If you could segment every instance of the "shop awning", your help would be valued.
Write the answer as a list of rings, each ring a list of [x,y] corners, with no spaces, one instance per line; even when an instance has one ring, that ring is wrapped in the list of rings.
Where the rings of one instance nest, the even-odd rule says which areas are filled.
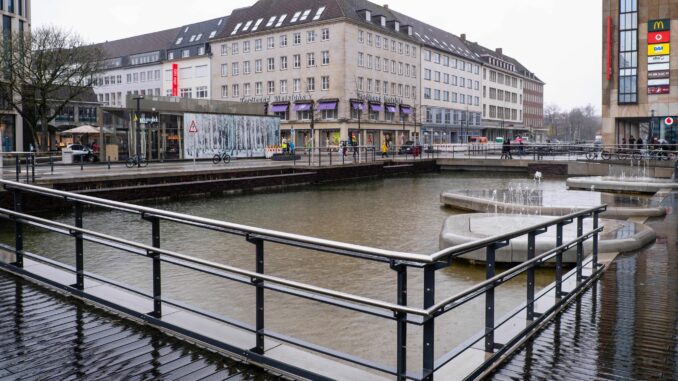
[[[311,108],[311,103],[297,103],[299,104],[295,104],[294,109],[296,111],[309,111]]]
[[[382,111],[382,108],[381,104],[377,104],[371,103],[370,106],[370,110],[374,112],[378,112]]]
[[[325,110],[335,110],[337,107],[337,102],[320,102],[318,106],[318,110],[322,111]]]
[[[355,110],[364,110],[365,106],[364,103],[361,102],[351,101],[351,107]]]
[[[407,115],[408,115],[412,114],[412,110],[411,107],[407,106],[401,106],[401,113]]]
[[[280,112],[287,112],[289,108],[289,104],[275,104],[271,106],[271,112],[275,112],[273,113]]]
[[[386,105],[386,111],[390,113],[396,113],[397,111],[397,109],[395,105]]]

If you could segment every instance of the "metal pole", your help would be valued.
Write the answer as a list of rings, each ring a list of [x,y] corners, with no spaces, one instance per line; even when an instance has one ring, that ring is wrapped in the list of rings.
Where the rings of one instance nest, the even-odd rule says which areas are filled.
[[[596,272],[598,268],[598,253],[599,233],[595,232],[593,236],[592,260],[592,272]],[[593,213],[593,228],[594,230],[598,229],[599,225],[599,212],[597,211]]]
[[[16,178],[16,182],[19,182],[20,180],[20,171],[21,173],[20,158],[18,152],[15,156],[15,168]]]
[[[263,289],[264,282],[260,279],[256,279],[253,282],[256,287],[256,346],[252,349],[255,353],[264,354],[264,341],[265,337],[264,334],[265,324],[264,287]],[[256,252],[256,272],[260,274],[264,274],[264,241],[261,239],[256,239],[249,241],[255,244]]]
[[[424,377],[422,381],[433,381],[433,374],[435,357],[434,352],[435,326],[435,317],[427,317],[423,325],[423,361],[422,372]],[[424,308],[429,308],[435,304],[435,269],[434,265],[428,265],[424,267]]]
[[[76,283],[74,287],[79,290],[84,290],[84,242],[83,237],[81,232],[74,233],[75,239],[76,268]],[[74,206],[75,218],[75,228],[83,228],[83,206],[80,202],[76,202]]]
[[[35,183],[35,154],[32,154],[31,157],[31,166],[32,182]]]
[[[535,271],[534,267],[530,267],[527,271],[527,300],[526,305],[527,309],[526,314],[528,322],[534,320],[534,308],[535,286]],[[527,261],[532,260],[535,256],[536,236],[535,231],[528,233],[528,242]]]
[[[49,156],[50,167],[50,171],[52,175],[54,172],[54,167],[53,158],[51,154]]]
[[[485,351],[492,354],[494,350],[494,333],[495,325],[494,321],[495,297],[495,290],[493,286],[485,292]],[[495,276],[495,268],[496,246],[492,244],[486,247],[486,279],[489,279]]]
[[[407,365],[407,325],[406,314],[400,312],[396,314],[397,320],[397,381],[406,381]],[[402,306],[407,306],[407,266],[402,264],[396,266],[397,276],[397,303]]]
[[[23,226],[21,222],[16,218],[15,227],[15,260],[14,265],[22,269],[24,264],[23,257]],[[23,211],[22,202],[22,194],[20,190],[14,188],[13,192],[14,198],[14,211],[19,213]],[[18,155],[17,158],[18,161]]]
[[[158,318],[162,318],[162,295],[161,290],[162,286],[161,273],[161,265],[160,254],[154,252],[152,255],[153,289],[153,311],[149,315]],[[152,246],[156,248],[160,248],[160,219],[156,217],[151,218],[152,228]]]
[[[26,166],[26,183],[29,183],[30,181],[30,162],[29,157],[30,159],[30,154],[26,154],[25,156]]]
[[[137,163],[137,167],[140,168],[141,166],[141,148],[140,117],[140,100],[144,99],[143,95],[138,97],[133,97],[136,101],[136,110],[135,114],[136,120],[136,147]],[[195,157],[195,151],[194,154]]]
[[[578,284],[582,281],[582,271],[583,249],[583,241],[579,240],[576,247],[577,249],[576,259],[577,263],[576,264],[577,268],[576,273],[576,279]],[[584,217],[580,215],[577,219],[577,238],[580,239],[583,234],[583,223]]]
[[[562,261],[563,253],[562,251],[558,251],[556,255],[556,300],[560,300],[562,296],[562,275],[563,265]],[[563,228],[564,224],[562,222],[557,224],[556,237],[556,247],[560,247],[563,242]]]

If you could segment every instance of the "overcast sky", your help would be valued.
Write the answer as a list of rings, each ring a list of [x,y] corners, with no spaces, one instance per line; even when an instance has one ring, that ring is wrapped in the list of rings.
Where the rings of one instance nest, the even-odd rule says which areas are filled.
[[[389,4],[390,8],[455,34],[467,33],[467,38],[492,49],[502,46],[504,53],[517,59],[547,83],[545,90],[545,104],[553,103],[567,109],[592,103],[599,112],[601,103],[602,7],[598,1],[586,0],[479,0],[471,1],[449,0],[381,0],[377,4]],[[232,9],[253,4],[257,0],[196,0],[189,2],[182,0],[127,0],[105,1],[81,0],[32,0],[32,22],[34,27],[51,24],[71,28],[89,42],[101,42],[180,26],[229,14]]]

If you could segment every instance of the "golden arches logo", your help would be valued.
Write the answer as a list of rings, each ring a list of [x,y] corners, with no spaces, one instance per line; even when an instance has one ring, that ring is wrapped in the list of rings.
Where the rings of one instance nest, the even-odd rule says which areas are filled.
[[[658,20],[654,22],[653,26],[653,30],[661,30],[665,28],[665,25],[663,20]]]

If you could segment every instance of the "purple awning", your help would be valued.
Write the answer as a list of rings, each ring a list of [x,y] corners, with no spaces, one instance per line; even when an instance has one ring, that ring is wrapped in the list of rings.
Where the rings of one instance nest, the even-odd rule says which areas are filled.
[[[365,106],[364,103],[355,102],[351,102],[351,107],[355,110],[364,110]]]
[[[311,108],[311,104],[309,103],[304,103],[300,104],[295,104],[294,109],[296,111],[309,111]]]
[[[388,105],[387,104],[386,109],[389,113],[396,113],[397,111],[396,107],[394,106]]]
[[[319,102],[318,110],[322,111],[323,110],[335,110],[337,106],[337,102],[321,102],[320,104]]]
[[[271,110],[271,111],[275,113],[278,112],[287,112],[289,107],[289,105],[288,104],[285,104],[281,105],[272,105]]]
[[[370,110],[374,112],[378,112],[382,111],[382,106],[379,104],[370,104]]]
[[[401,113],[407,115],[411,114],[412,112],[411,108],[409,107],[401,107]]]

